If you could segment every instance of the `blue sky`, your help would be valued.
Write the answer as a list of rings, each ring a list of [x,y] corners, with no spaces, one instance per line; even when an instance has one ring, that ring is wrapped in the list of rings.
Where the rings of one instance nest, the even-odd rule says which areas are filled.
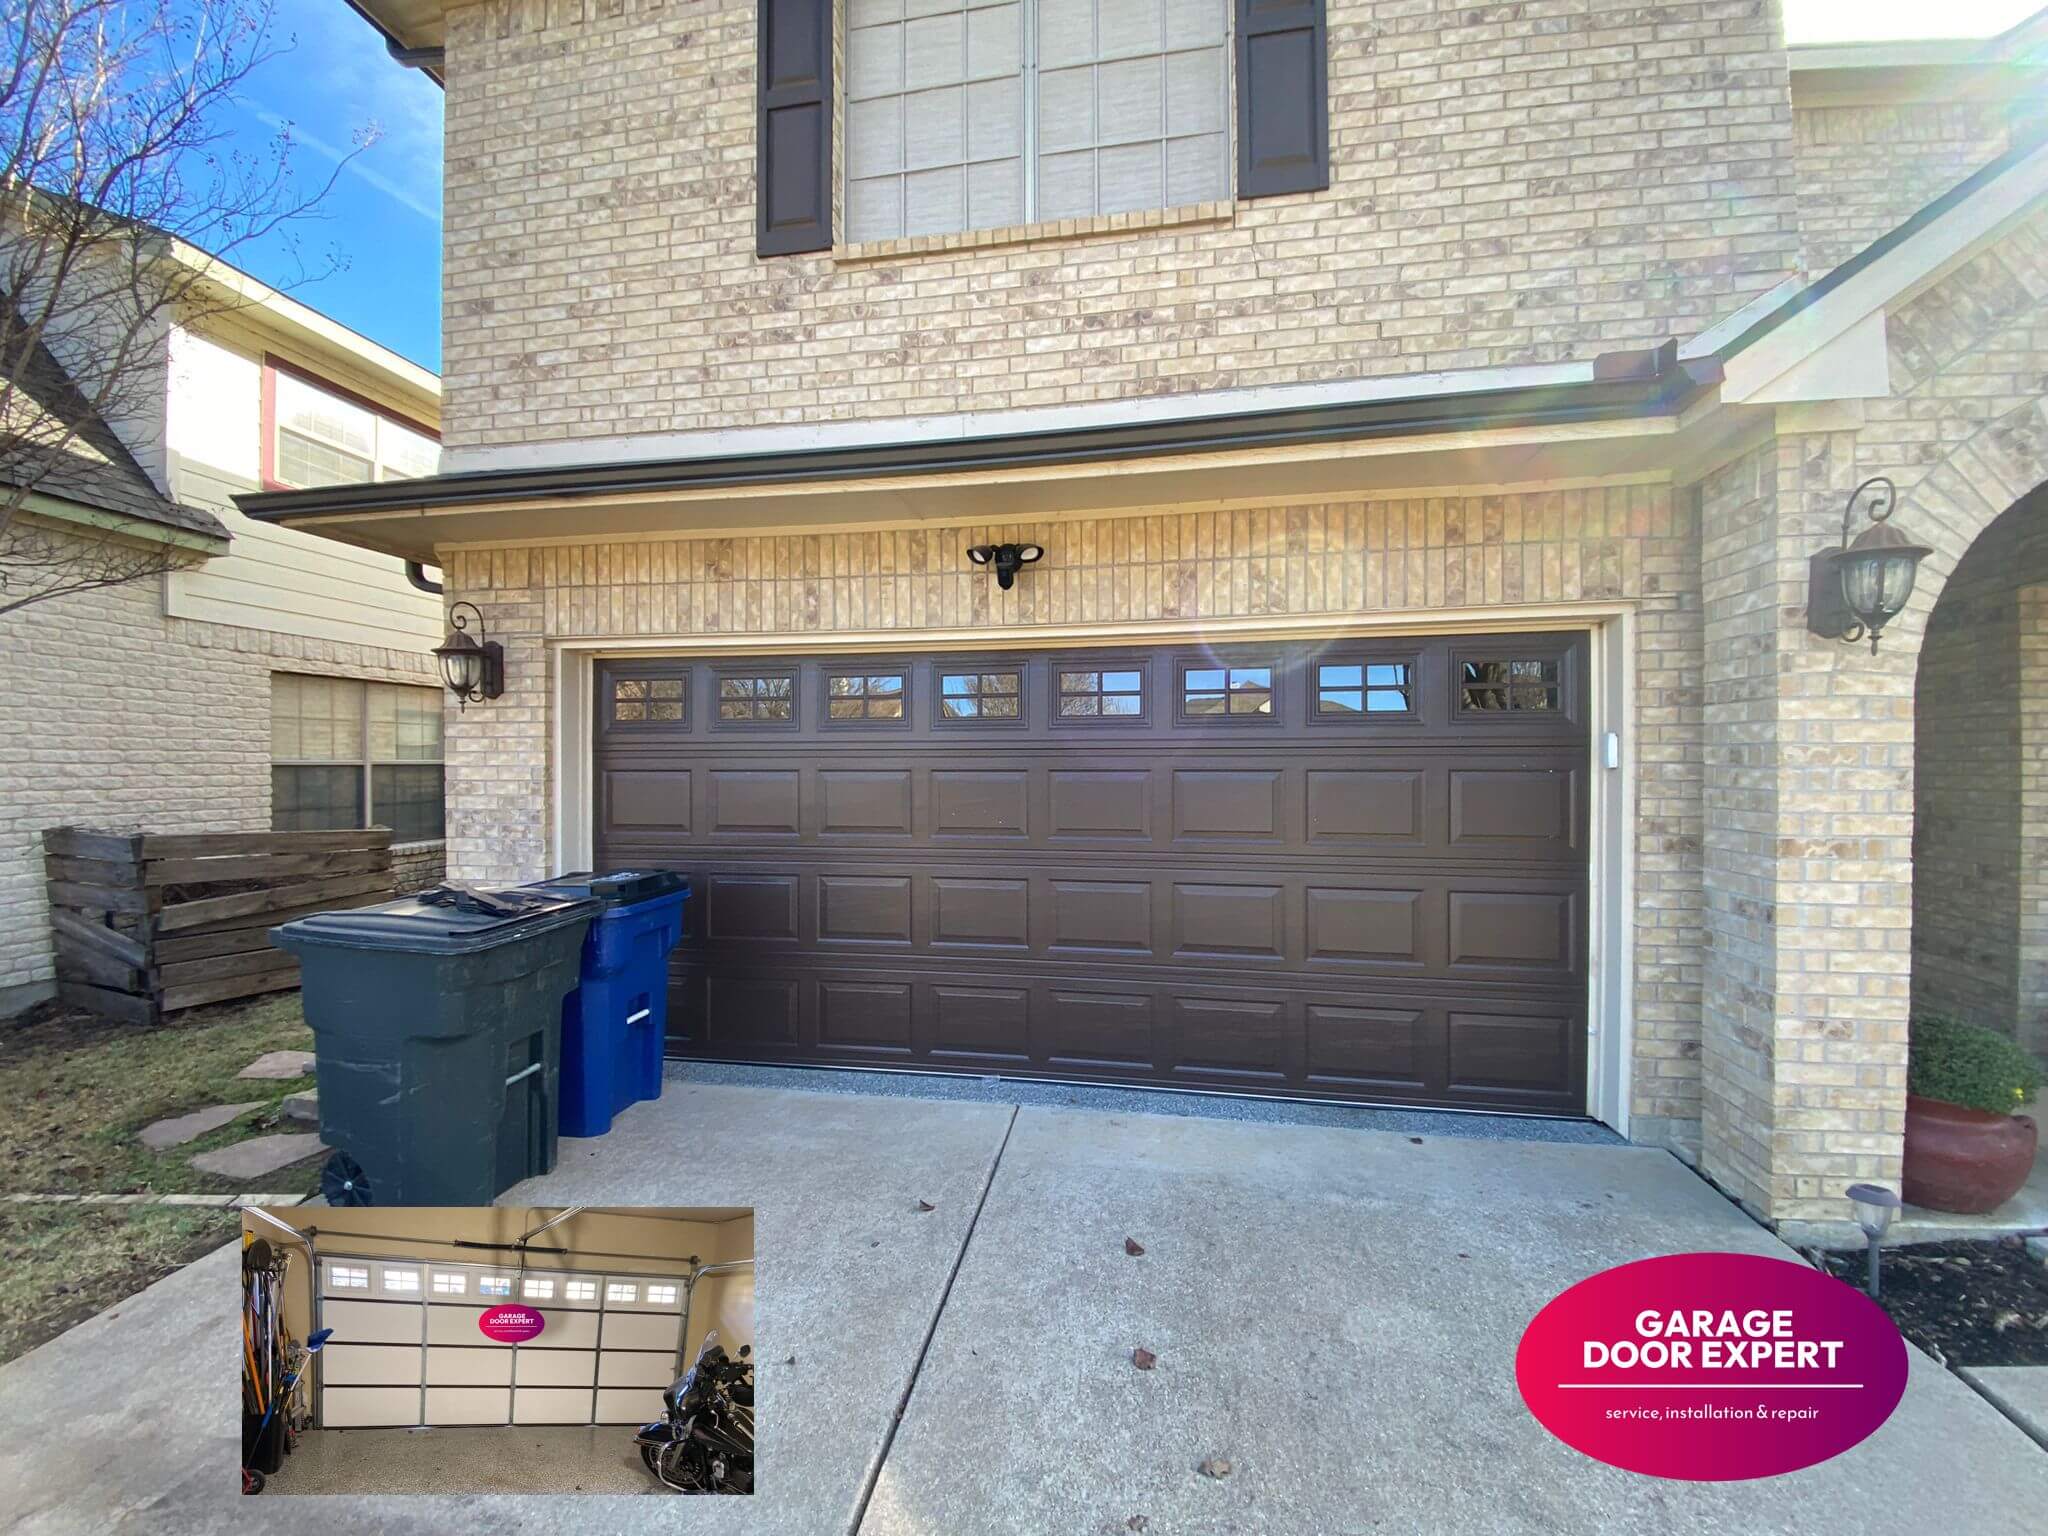
[[[281,238],[237,252],[237,264],[426,368],[440,368],[439,320],[442,94],[432,81],[391,61],[379,36],[340,0],[277,0],[277,31],[297,39],[294,49],[249,78],[235,131],[259,146],[289,122],[298,174],[308,180],[324,177],[364,130],[374,125],[379,139],[348,166],[318,215],[295,228],[296,253]],[[1992,35],[2031,14],[2037,0],[1785,0],[1788,39],[1798,42]],[[343,270],[314,282],[296,282],[296,273],[323,267],[330,254],[346,264]]]

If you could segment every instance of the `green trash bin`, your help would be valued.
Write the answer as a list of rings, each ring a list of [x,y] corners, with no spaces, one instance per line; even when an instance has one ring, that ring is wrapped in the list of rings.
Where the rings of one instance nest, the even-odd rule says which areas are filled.
[[[386,904],[311,915],[271,930],[271,940],[301,961],[305,1017],[314,1034],[322,1138],[334,1151],[323,1173],[322,1192],[332,1204],[483,1206],[519,1180],[551,1171],[556,1161],[561,1019],[564,997],[578,985],[583,939],[600,902],[533,890],[482,891],[453,885]]]

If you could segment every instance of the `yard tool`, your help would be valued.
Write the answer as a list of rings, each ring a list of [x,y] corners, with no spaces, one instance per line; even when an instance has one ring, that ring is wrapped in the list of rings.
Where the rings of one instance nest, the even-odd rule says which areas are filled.
[[[293,1364],[269,1404],[256,1430],[254,1439],[259,1444],[280,1404],[288,1400],[312,1355],[319,1353],[333,1332],[332,1328],[318,1330],[310,1336],[305,1345],[295,1350]],[[263,1474],[244,1467],[244,1493],[260,1493],[264,1485]]]

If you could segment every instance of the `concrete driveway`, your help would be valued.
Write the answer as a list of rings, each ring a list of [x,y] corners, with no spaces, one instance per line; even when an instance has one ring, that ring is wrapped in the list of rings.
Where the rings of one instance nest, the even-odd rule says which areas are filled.
[[[1878,1435],[1834,1463],[1761,1484],[1687,1484],[1639,1478],[1586,1460],[1551,1439],[1523,1411],[1511,1382],[1513,1349],[1528,1318],[1561,1287],[1613,1263],[1658,1253],[1721,1249],[1790,1255],[1666,1155],[1641,1149],[1475,1140],[1217,1120],[676,1084],[599,1142],[567,1142],[558,1172],[507,1192],[507,1204],[752,1203],[756,1208],[761,1492],[749,1501],[582,1497],[240,1499],[235,1488],[234,1255],[224,1250],[0,1371],[0,1487],[21,1531],[344,1532],[731,1531],[816,1536],[972,1536],[976,1533],[1469,1532],[2001,1532],[2048,1503],[2048,1457],[1957,1379],[1918,1358],[1902,1409]],[[1234,1464],[1221,1482],[1195,1471],[1208,1455]],[[1149,1374],[1129,1364],[1136,1345],[1158,1354]]]

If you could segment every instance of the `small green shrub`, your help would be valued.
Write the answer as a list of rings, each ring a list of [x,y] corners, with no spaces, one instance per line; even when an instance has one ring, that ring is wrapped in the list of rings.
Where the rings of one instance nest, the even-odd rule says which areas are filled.
[[[2042,1065],[2015,1041],[1988,1028],[1946,1016],[1930,1015],[1912,1019],[1909,1037],[1909,1091],[1915,1095],[1993,1113],[2015,1113],[2029,1102],[2044,1083]]]

